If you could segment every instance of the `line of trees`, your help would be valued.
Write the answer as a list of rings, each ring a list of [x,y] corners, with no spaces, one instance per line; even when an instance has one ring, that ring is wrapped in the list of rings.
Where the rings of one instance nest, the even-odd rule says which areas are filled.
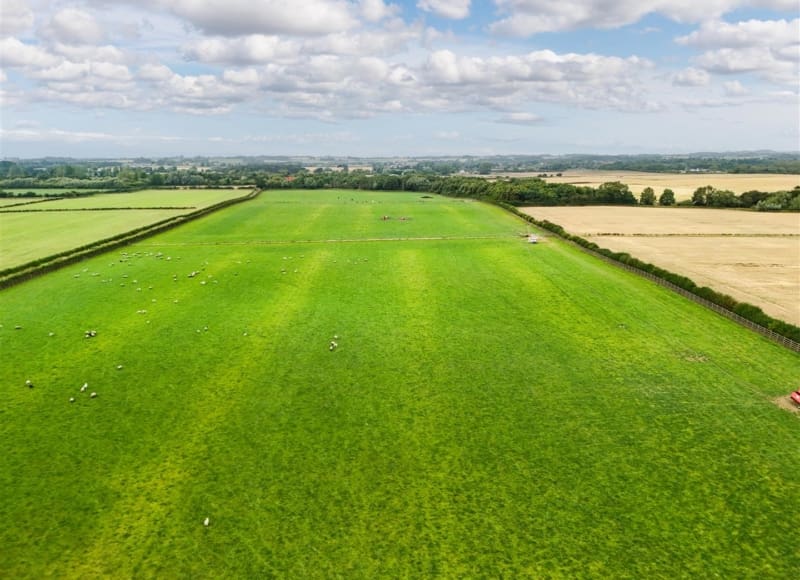
[[[444,175],[439,172],[443,166],[452,171],[453,166],[429,162],[416,164],[424,169],[392,170],[383,166],[376,172],[358,171],[306,170],[295,164],[263,164],[181,168],[156,166],[137,168],[116,165],[77,167],[70,165],[54,165],[41,168],[2,161],[0,165],[0,198],[14,195],[2,189],[28,189],[31,197],[35,188],[50,188],[64,190],[59,196],[77,195],[77,191],[89,189],[112,191],[128,191],[150,187],[230,187],[256,184],[261,189],[318,189],[331,188],[375,190],[429,192],[456,197],[466,197],[515,205],[550,206],[581,205],[617,205],[670,206],[674,205],[727,208],[752,208],[762,211],[800,210],[800,186],[788,191],[771,192],[751,191],[738,195],[728,190],[719,190],[710,185],[698,188],[690,199],[677,202],[673,190],[665,189],[659,194],[651,187],[646,187],[637,198],[624,183],[618,181],[605,183],[597,187],[549,182],[539,177],[501,178],[482,177],[459,174]],[[488,166],[476,164],[475,168],[485,172]]]
[[[800,185],[789,191],[770,192],[750,191],[738,195],[728,190],[719,190],[711,186],[704,186],[695,190],[691,199],[686,201],[687,205],[724,208],[754,208],[760,211],[772,211],[789,210],[800,211]]]
[[[315,189],[334,188],[372,190],[428,192],[453,197],[461,197],[508,203],[515,205],[637,205],[637,200],[627,185],[620,182],[608,182],[596,188],[559,183],[550,183],[538,178],[490,179],[466,176],[441,176],[421,173],[385,174],[331,172],[327,173],[307,173],[290,176],[260,176],[255,185],[265,189]]]
[[[728,208],[754,208],[761,211],[800,210],[800,186],[789,191],[771,192],[750,191],[737,195],[727,190],[718,190],[711,186],[698,188],[691,199],[677,203],[674,190],[666,188],[658,196],[653,188],[646,186],[637,199],[626,184],[617,181],[605,183],[596,188],[587,186],[548,182],[540,178],[514,178],[492,179],[468,176],[442,176],[423,173],[379,174],[360,172],[327,172],[323,173],[301,173],[291,176],[271,174],[259,176],[255,181],[258,186],[265,189],[321,189],[328,188],[428,192],[454,197],[463,197],[517,205],[545,206],[600,205],[694,206]]]

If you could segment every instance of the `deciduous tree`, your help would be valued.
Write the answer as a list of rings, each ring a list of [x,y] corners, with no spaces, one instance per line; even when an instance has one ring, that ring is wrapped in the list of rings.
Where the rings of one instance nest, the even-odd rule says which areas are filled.
[[[663,192],[659,198],[659,204],[663,206],[670,206],[675,205],[676,201],[674,191],[666,187]]]
[[[654,206],[656,201],[655,193],[652,187],[647,186],[643,189],[640,195],[640,199],[639,201],[640,205],[647,205]]]

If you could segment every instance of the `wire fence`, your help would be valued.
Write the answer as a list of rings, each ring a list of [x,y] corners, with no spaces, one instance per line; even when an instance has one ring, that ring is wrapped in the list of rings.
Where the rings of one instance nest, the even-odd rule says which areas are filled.
[[[796,352],[800,352],[800,343],[753,322],[739,315],[708,300],[694,294],[670,282],[643,270],[615,260],[593,250],[584,247],[569,240],[564,240],[581,250],[621,269],[625,270],[652,281],[713,311],[787,348]]]

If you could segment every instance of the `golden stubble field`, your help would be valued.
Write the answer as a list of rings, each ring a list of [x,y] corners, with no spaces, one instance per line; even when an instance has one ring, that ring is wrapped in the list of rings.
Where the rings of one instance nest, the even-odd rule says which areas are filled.
[[[619,181],[628,185],[630,189],[637,197],[645,187],[652,187],[658,197],[666,187],[673,190],[677,201],[689,199],[697,188],[709,185],[722,190],[730,190],[737,194],[753,190],[769,192],[788,190],[800,185],[800,175],[792,174],[783,175],[775,174],[727,174],[705,173],[654,173],[629,171],[568,170],[559,177],[547,177],[546,181],[554,183],[565,183],[595,187],[607,182]],[[535,177],[538,173],[508,174],[508,176],[523,177],[521,176]]]
[[[610,250],[628,253],[640,259],[688,277],[701,286],[708,286],[742,301],[756,305],[772,316],[800,326],[800,213],[766,213],[732,210],[689,208],[602,207],[536,207],[520,208],[527,214],[559,224],[569,232],[588,239]]]

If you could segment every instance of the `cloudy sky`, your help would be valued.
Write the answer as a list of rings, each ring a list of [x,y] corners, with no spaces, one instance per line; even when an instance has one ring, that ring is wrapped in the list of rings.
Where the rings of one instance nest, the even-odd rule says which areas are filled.
[[[351,155],[358,156],[569,153],[668,153],[768,149],[795,151],[800,147],[800,2],[795,0],[2,0],[0,12],[0,157],[211,155]]]

